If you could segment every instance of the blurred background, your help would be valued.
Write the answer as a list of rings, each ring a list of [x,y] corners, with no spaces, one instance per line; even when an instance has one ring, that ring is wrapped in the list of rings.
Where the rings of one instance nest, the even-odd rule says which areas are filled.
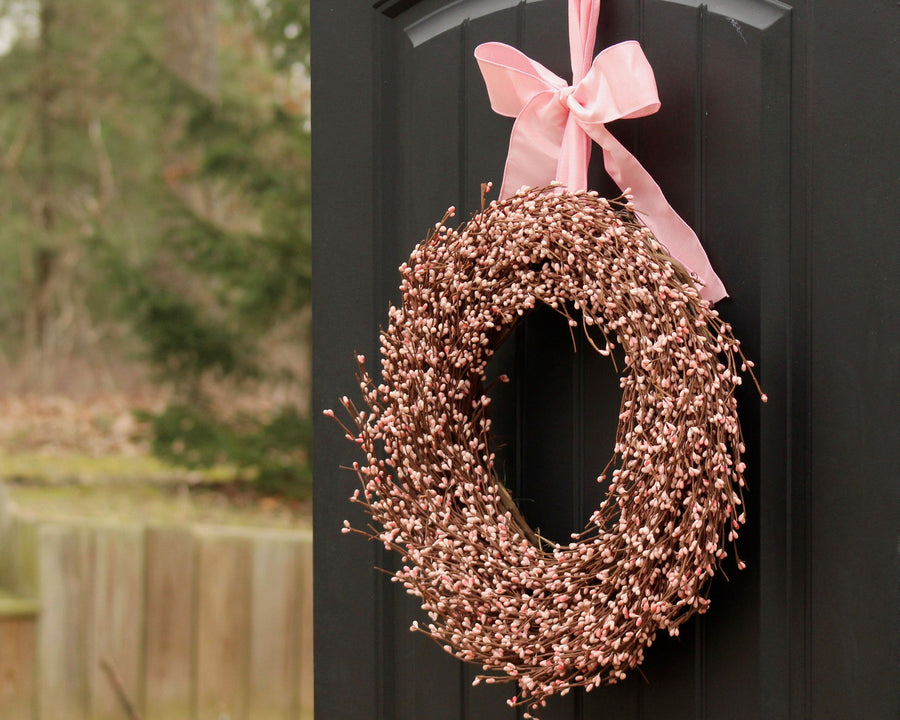
[[[303,658],[311,652],[311,599],[306,597],[311,493],[310,349],[309,0],[0,0],[0,718],[285,718],[311,713],[311,669]]]
[[[233,479],[254,479],[258,490],[297,497],[308,497],[309,387],[309,289],[310,285],[308,3],[291,0],[161,0],[149,3],[103,0],[0,0],[0,393],[5,451],[24,451],[82,451],[84,455],[135,454],[139,440],[155,458],[174,467],[202,470],[218,466],[218,478],[232,470]]]

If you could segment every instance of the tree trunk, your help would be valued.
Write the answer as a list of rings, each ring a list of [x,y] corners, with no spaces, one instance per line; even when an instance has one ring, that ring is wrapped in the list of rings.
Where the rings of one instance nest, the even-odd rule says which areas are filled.
[[[25,357],[33,356],[42,348],[51,295],[50,291],[58,253],[47,241],[56,226],[56,212],[54,204],[53,161],[53,128],[52,105],[57,92],[52,63],[52,34],[56,17],[55,2],[45,0],[40,11],[41,28],[38,44],[39,63],[36,80],[37,122],[39,161],[37,191],[32,203],[32,221],[36,231],[37,242],[26,234],[23,238],[22,259],[23,296],[27,299],[24,319]]]

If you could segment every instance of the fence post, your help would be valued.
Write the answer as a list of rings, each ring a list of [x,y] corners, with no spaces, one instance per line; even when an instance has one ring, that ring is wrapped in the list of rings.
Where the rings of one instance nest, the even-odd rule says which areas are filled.
[[[45,524],[39,527],[39,581],[42,604],[38,635],[38,694],[41,720],[82,720],[91,716],[90,687],[91,672],[85,660],[91,656],[89,631],[93,598],[93,534],[89,528],[65,525]]]
[[[203,528],[197,530],[198,558],[196,595],[198,611],[197,616],[196,684],[197,720],[217,719],[226,714],[230,720],[248,720],[250,633],[250,586],[249,579],[252,543],[232,530],[219,528]]]
[[[143,651],[145,594],[144,581],[144,528],[138,525],[105,525],[93,528],[94,579],[93,598],[90,607],[90,651],[87,659],[91,688],[92,720],[122,720],[122,708],[108,677],[100,666],[104,660],[115,670],[128,697],[139,709],[143,704]]]
[[[146,534],[145,675],[145,720],[192,720],[194,713],[192,689],[194,680],[194,659],[196,638],[195,607],[196,541],[194,534],[188,527],[148,527]]]

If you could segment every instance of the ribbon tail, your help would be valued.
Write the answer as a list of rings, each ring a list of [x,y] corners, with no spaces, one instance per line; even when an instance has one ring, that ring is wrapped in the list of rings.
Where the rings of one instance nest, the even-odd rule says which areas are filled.
[[[700,296],[714,303],[728,296],[726,289],[713,269],[698,237],[667,201],[661,189],[649,173],[637,160],[602,124],[584,124],[583,128],[602,148],[606,171],[623,191],[630,188],[634,206],[644,223],[653,233],[659,242],[665,246],[671,256],[681,262],[700,286]]]

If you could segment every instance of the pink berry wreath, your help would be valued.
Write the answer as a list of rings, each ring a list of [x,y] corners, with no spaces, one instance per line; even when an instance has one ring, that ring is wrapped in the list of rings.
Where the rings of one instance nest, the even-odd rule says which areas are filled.
[[[707,586],[742,524],[743,446],[734,393],[749,366],[729,326],[700,294],[690,275],[636,219],[629,203],[553,187],[522,190],[506,200],[493,202],[458,231],[440,223],[401,267],[402,305],[389,308],[390,325],[381,333],[382,379],[377,384],[358,357],[363,409],[346,397],[341,401],[353,419],[343,427],[366,456],[353,466],[363,485],[352,497],[373,519],[364,534],[402,555],[403,565],[392,577],[420,600],[431,622],[412,625],[459,659],[483,666],[477,682],[518,682],[519,692],[509,702],[535,711],[552,695],[619,681],[638,664],[660,630],[675,636],[682,622],[708,608]],[[550,544],[531,530],[494,472],[485,373],[491,356],[520,320],[540,303],[557,310],[574,330],[580,324],[596,351],[609,356],[617,343],[624,355],[621,408],[613,458],[597,480],[609,480],[609,492],[584,529],[567,544]]]

